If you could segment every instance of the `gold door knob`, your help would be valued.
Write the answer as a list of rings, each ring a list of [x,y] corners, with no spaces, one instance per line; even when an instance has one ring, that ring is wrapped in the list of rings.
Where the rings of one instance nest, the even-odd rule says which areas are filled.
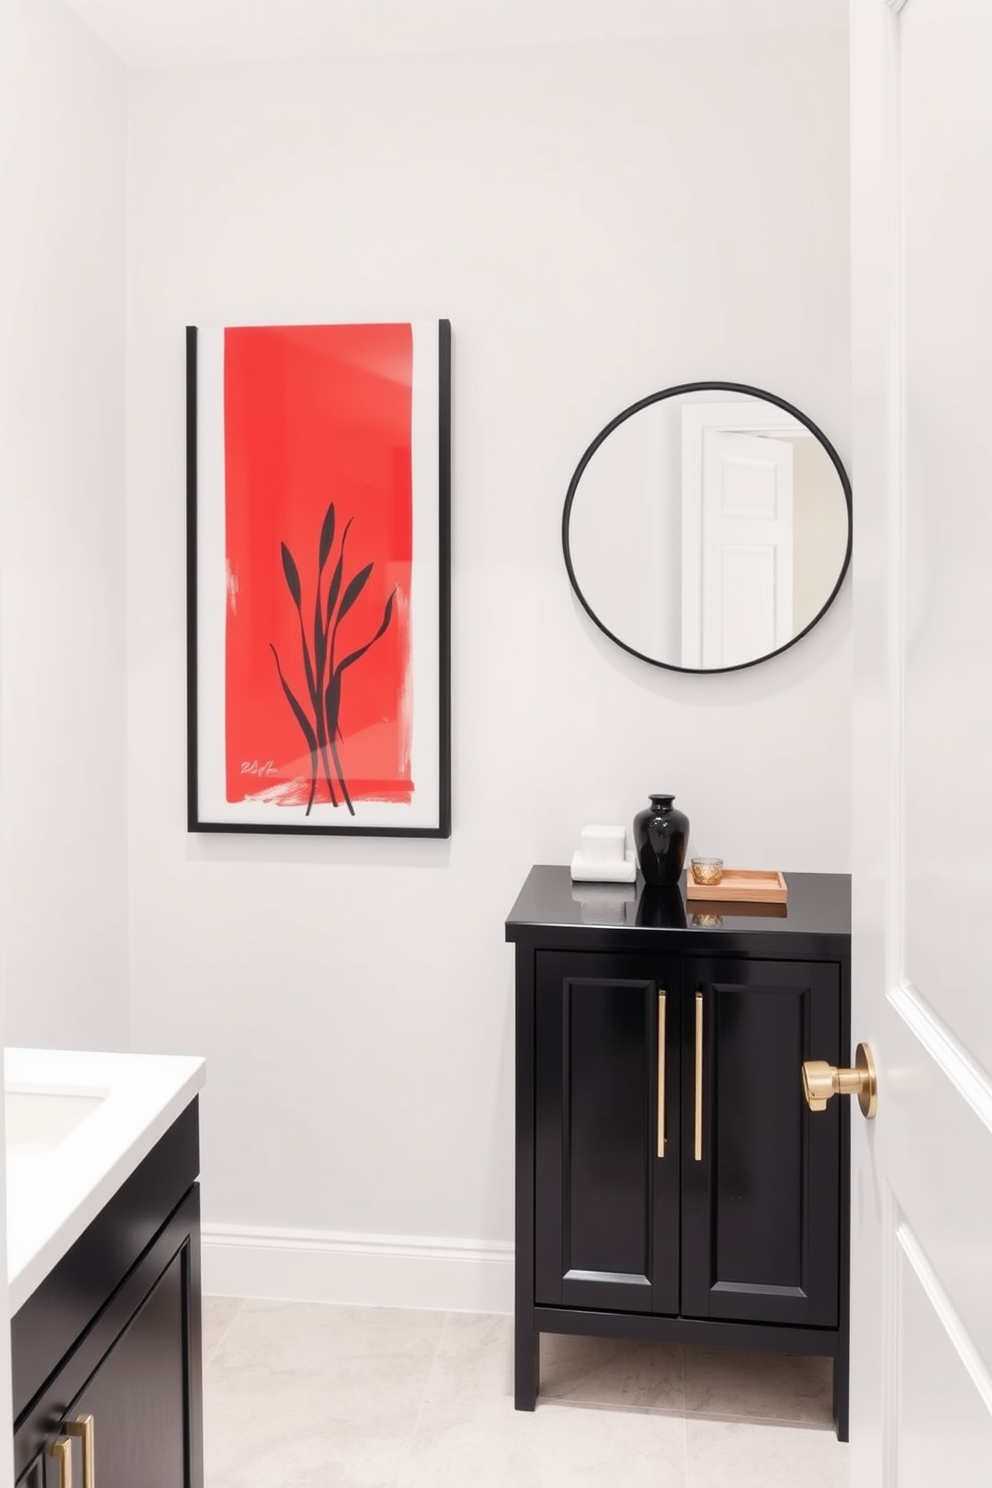
[[[877,1108],[877,1079],[874,1059],[869,1045],[861,1043],[857,1047],[854,1069],[840,1069],[822,1061],[806,1061],[802,1067],[803,1087],[806,1100],[812,1112],[825,1110],[829,1099],[838,1094],[857,1095],[862,1113],[868,1120],[875,1116]]]

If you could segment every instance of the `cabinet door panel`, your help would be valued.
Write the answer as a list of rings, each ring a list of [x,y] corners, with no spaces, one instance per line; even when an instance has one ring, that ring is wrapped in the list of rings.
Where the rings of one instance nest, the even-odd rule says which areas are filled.
[[[543,1305],[583,1306],[633,1312],[678,1312],[679,1181],[679,1055],[680,972],[678,966],[631,956],[567,955],[548,952],[538,954],[536,1022],[536,1300]],[[664,1120],[659,1119],[659,1030],[664,1032]],[[658,1156],[663,1133],[665,1154]]]
[[[100,1488],[183,1488],[190,1484],[185,1366],[188,1328],[186,1268],[187,1258],[185,1247],[170,1263],[66,1415],[93,1414],[96,1476]],[[74,1481],[80,1482],[80,1447],[75,1446]]]
[[[17,1481],[17,1488],[45,1488],[45,1462],[43,1456],[39,1456]],[[57,1480],[58,1476],[57,1464],[53,1464],[54,1476],[52,1480],[54,1488],[58,1488]]]
[[[801,1090],[801,1062],[812,1057],[840,1061],[840,970],[835,964],[697,960],[686,965],[686,1006],[691,1025],[684,1045],[687,1135],[683,1148],[683,1222],[682,1311],[686,1316],[826,1326],[837,1324],[841,1104],[837,1100],[811,1121]],[[695,1022],[698,1003],[702,1011],[701,1157],[696,1158],[696,1073]]]

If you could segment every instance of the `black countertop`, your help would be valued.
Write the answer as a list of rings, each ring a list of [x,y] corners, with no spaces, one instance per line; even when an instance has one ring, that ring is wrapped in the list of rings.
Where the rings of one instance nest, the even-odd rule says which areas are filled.
[[[567,865],[541,865],[533,867],[506,921],[506,940],[536,947],[676,950],[682,953],[733,954],[740,950],[771,957],[848,955],[851,929],[851,879],[847,874],[785,873],[789,901],[784,905],[686,901],[684,874],[678,887],[657,889],[646,886],[640,878],[633,885],[573,883]]]

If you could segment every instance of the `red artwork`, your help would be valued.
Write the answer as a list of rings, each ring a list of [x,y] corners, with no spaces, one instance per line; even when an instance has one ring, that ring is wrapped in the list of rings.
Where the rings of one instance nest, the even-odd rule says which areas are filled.
[[[347,818],[362,801],[409,803],[412,797],[411,752],[414,702],[411,683],[412,472],[411,439],[414,340],[408,323],[324,326],[227,328],[223,334],[224,515],[227,592],[224,685],[225,800],[297,807],[334,806]]]

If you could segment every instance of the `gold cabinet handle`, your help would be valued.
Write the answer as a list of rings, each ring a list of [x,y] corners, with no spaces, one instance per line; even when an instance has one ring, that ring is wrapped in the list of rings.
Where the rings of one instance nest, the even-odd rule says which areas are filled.
[[[82,1444],[83,1466],[83,1488],[96,1488],[94,1433],[94,1418],[92,1414],[86,1413],[64,1423],[64,1428],[69,1437],[78,1437]]]
[[[53,1442],[49,1454],[59,1462],[59,1488],[72,1488],[72,1468],[71,1443],[68,1437],[60,1437]]]
[[[658,994],[658,1062],[657,1066],[658,1094],[657,1117],[657,1156],[663,1159],[665,1155],[665,1056],[666,1034],[666,995],[663,991]]]
[[[698,1162],[702,1160],[703,1126],[703,995],[701,991],[695,996],[695,1092],[694,1159]]]
[[[857,1095],[862,1113],[869,1120],[876,1115],[878,1096],[876,1067],[870,1046],[861,1042],[857,1047],[854,1068],[841,1069],[823,1061],[806,1061],[802,1067],[803,1086],[805,1097],[811,1111],[824,1111],[828,1102],[836,1094]]]

